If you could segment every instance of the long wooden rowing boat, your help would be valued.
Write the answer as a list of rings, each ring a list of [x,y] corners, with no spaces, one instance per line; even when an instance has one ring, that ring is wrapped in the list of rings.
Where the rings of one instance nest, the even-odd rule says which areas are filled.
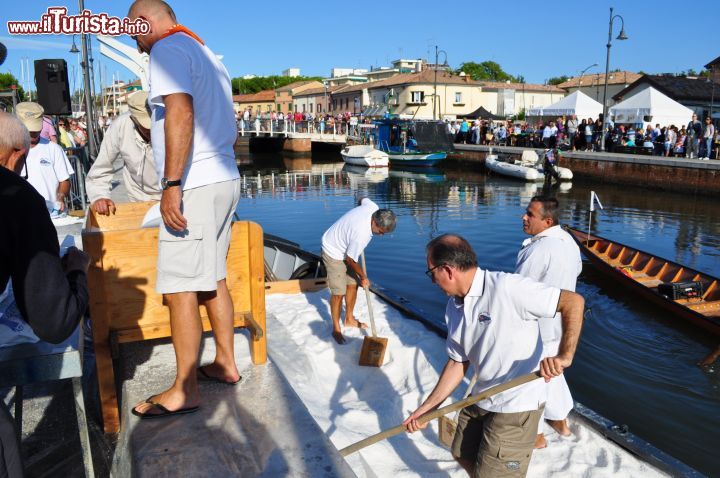
[[[717,278],[671,261],[602,237],[567,227],[565,228],[573,237],[586,257],[600,270],[630,289],[637,291],[640,295],[679,317],[720,336],[720,289]]]

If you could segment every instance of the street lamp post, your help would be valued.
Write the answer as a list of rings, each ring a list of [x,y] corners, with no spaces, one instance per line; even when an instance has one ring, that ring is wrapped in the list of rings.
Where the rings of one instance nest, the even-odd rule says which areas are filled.
[[[437,72],[438,68],[439,54],[442,53],[446,56],[443,58],[445,58],[443,66],[448,66],[447,59],[447,53],[443,50],[439,50],[437,44],[435,47],[434,84],[433,99],[433,119],[437,120],[436,110],[437,94]]]
[[[604,82],[603,105],[603,121],[601,135],[601,143],[600,147],[601,151],[605,151],[605,144],[607,124],[608,124],[607,117],[607,89],[609,70],[610,54],[612,35],[613,21],[617,18],[619,18],[621,22],[621,30],[619,34],[616,38],[618,40],[627,40],[628,38],[624,31],[624,20],[622,16],[618,15],[613,15],[613,8],[610,8],[610,14],[606,62],[606,66]]]
[[[586,72],[592,68],[595,67],[600,66],[596,63],[591,65],[590,65],[581,71],[580,76],[579,74],[578,89],[580,89],[582,84],[582,79],[585,73]]]

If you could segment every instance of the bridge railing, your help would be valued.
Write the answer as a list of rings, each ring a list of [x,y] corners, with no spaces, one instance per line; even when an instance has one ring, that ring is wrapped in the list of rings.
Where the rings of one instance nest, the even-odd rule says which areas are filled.
[[[284,120],[255,118],[251,120],[238,120],[238,131],[241,136],[251,135],[287,136],[299,133],[308,133],[332,136],[353,134],[357,134],[357,126],[344,121],[327,121],[318,119],[297,121],[289,119]]]

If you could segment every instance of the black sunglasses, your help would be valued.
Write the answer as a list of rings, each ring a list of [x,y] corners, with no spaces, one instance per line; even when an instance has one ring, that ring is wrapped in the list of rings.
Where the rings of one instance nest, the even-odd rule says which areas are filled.
[[[436,269],[445,265],[446,264],[440,264],[426,270],[425,273],[426,276],[431,279],[433,278],[433,273]]]

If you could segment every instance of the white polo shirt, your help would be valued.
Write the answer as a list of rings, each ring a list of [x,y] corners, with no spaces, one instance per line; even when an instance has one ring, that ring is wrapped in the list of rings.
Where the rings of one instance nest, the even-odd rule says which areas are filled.
[[[192,147],[184,173],[182,186],[184,190],[239,178],[233,147],[237,136],[237,129],[233,107],[230,77],[226,69],[210,49],[184,33],[175,33],[154,43],[150,56],[149,75],[150,86],[149,101],[152,111],[152,125],[151,129],[153,152],[158,178],[164,177],[165,157],[165,109],[163,96],[178,93],[185,93],[193,97],[194,123]]]
[[[445,317],[448,330],[446,345],[448,356],[459,363],[469,361],[478,379],[472,393],[476,394],[491,387],[537,370],[542,356],[542,346],[537,319],[554,315],[559,299],[560,289],[545,285],[519,275],[487,271],[477,268],[470,290],[460,303],[455,297],[449,299]],[[536,410],[545,400],[546,393],[543,380],[536,380],[477,403],[480,408],[493,412],[508,413]]]
[[[61,146],[41,137],[38,144],[29,150],[25,165],[21,174],[23,176],[27,175],[28,181],[45,200],[48,210],[58,209],[57,204],[57,190],[60,182],[67,180],[74,171]]]
[[[371,220],[372,214],[380,208],[370,198],[364,198],[360,205],[347,212],[330,227],[322,236],[322,250],[330,257],[337,260],[344,260],[346,255],[357,262],[361,254],[372,238]]]
[[[582,262],[579,248],[571,236],[558,225],[549,228],[534,236],[525,240],[518,254],[515,273],[528,277],[539,282],[566,290],[575,292],[577,279],[582,269]],[[559,342],[562,332],[561,315],[558,312],[555,316],[543,317],[539,322],[542,339],[545,344]]]

